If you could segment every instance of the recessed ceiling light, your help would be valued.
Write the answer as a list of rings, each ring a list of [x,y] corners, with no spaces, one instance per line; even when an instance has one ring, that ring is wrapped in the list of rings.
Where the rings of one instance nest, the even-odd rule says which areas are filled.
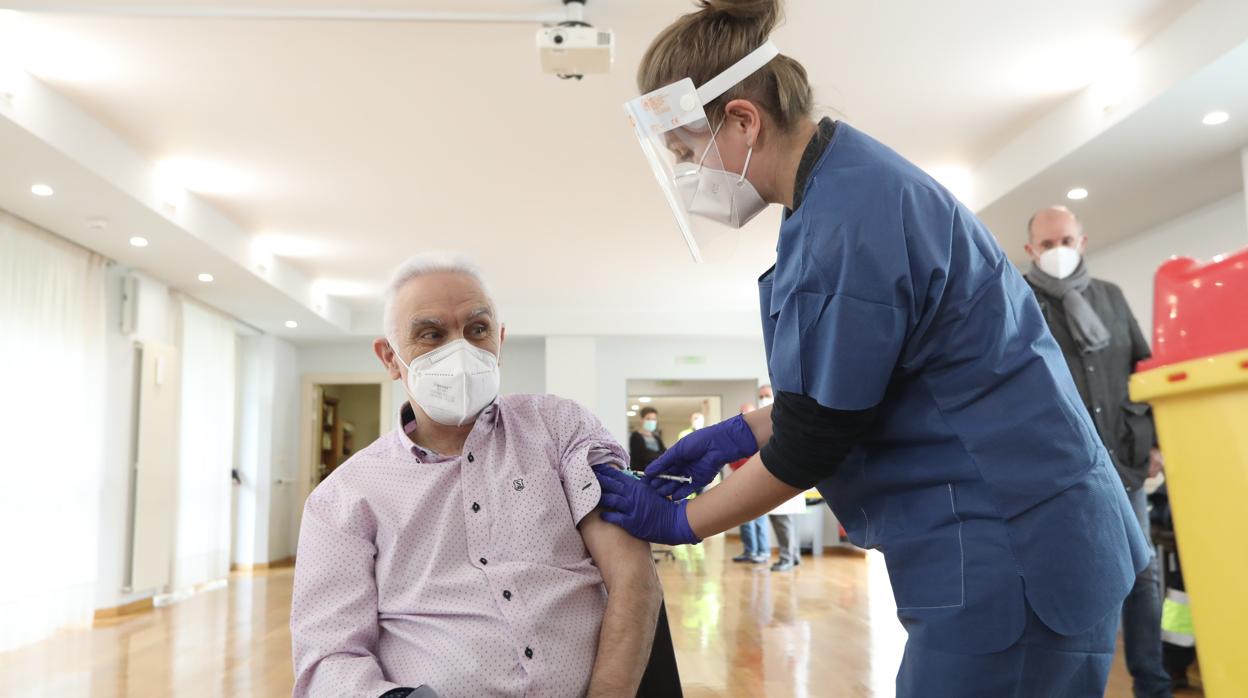
[[[286,328],[293,329],[298,328],[298,323],[293,320],[289,320],[284,323]]]
[[[1207,114],[1202,118],[1202,124],[1209,126],[1214,126],[1226,123],[1230,118],[1228,113],[1224,111],[1215,111]]]
[[[652,402],[652,398],[648,397],[639,397],[638,400],[640,403],[645,404]]]
[[[632,405],[631,404],[630,409],[635,411],[640,409],[639,405]]]
[[[633,417],[637,415],[637,412],[634,410],[630,410],[625,413],[629,417]]]
[[[1088,198],[1088,191],[1084,188],[1073,188],[1067,194],[1067,198],[1071,200],[1082,200]]]
[[[52,196],[54,192],[53,188],[46,184],[38,183],[31,186],[30,192],[36,196],[45,197]]]
[[[209,283],[213,282],[215,277],[209,273],[200,273],[197,277],[200,282]]]
[[[129,244],[134,247],[143,248],[148,246],[149,242],[146,238],[139,236],[134,236],[129,239]]]

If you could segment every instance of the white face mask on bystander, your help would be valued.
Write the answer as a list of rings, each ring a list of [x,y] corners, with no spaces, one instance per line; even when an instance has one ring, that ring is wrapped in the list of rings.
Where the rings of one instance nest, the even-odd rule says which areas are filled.
[[[1037,260],[1037,265],[1041,271],[1057,279],[1064,279],[1070,276],[1078,267],[1081,260],[1081,254],[1072,247],[1064,246],[1057,246],[1042,253]]]

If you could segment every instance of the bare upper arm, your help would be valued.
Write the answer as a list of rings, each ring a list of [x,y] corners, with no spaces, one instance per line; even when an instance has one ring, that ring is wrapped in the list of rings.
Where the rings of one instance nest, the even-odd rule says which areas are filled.
[[[649,543],[636,538],[623,529],[601,520],[600,509],[596,508],[584,517],[579,527],[584,542],[600,571],[609,593],[613,584],[633,580],[658,583]]]

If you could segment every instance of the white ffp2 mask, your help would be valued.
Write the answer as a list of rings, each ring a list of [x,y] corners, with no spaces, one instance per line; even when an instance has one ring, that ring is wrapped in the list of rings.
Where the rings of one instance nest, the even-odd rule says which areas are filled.
[[[736,175],[726,171],[704,166],[694,168],[677,176],[675,184],[690,213],[736,228],[741,228],[765,209],[767,205],[744,174]]]
[[[1079,266],[1081,256],[1077,250],[1066,246],[1059,246],[1048,250],[1041,254],[1038,260],[1037,265],[1043,272],[1057,279],[1064,279],[1070,276]]]
[[[437,423],[449,426],[462,426],[475,418],[498,397],[500,378],[497,356],[460,338],[414,359],[406,365],[408,371],[406,385],[410,397]],[[402,363],[396,348],[394,357]]]

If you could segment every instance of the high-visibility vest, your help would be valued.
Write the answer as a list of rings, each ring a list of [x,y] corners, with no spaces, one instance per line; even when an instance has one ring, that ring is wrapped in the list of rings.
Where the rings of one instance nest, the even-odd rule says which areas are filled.
[[[1163,603],[1161,624],[1163,641],[1172,645],[1183,647],[1191,647],[1195,646],[1194,629],[1188,595],[1183,591],[1168,588],[1166,597]]]

